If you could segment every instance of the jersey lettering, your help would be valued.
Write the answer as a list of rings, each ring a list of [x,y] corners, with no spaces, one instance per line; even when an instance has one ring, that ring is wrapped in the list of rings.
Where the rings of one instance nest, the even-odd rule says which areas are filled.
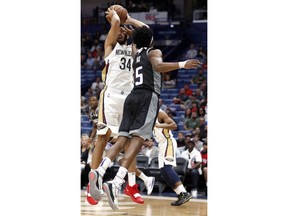
[[[135,83],[136,87],[138,85],[141,85],[143,82],[143,75],[141,71],[142,67],[142,66],[138,67],[137,66],[135,73],[135,74],[137,81]]]

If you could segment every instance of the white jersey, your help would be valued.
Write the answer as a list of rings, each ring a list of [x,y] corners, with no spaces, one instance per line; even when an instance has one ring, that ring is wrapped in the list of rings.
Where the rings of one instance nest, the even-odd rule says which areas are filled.
[[[176,167],[176,156],[177,142],[173,136],[171,130],[167,129],[154,127],[153,132],[154,138],[155,140],[158,144],[159,150],[159,154],[158,158],[159,168],[161,168],[165,165],[163,164],[170,165],[171,165]],[[158,118],[157,118],[156,122],[159,123]]]
[[[117,42],[114,48],[110,54],[105,58],[106,68],[107,69],[102,71],[102,79],[107,88],[115,89],[126,92],[130,92],[133,88],[134,84],[133,83],[133,70],[132,65],[133,61],[132,54],[132,49],[131,45],[121,45]]]

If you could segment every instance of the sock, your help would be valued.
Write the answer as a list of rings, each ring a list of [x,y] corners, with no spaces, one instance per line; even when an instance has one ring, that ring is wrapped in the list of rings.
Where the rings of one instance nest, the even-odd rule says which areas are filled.
[[[136,173],[134,172],[128,172],[128,182],[129,186],[132,186],[136,184]]]
[[[128,171],[125,167],[120,166],[120,167],[114,179],[112,180],[115,181],[118,185],[122,185],[125,181],[124,179]]]
[[[148,177],[142,172],[141,173],[139,176],[140,179],[143,180],[144,184],[145,183],[148,181]]]
[[[106,157],[104,157],[99,166],[96,170],[96,172],[97,170],[102,177],[103,177],[105,173],[111,162],[110,158]]]
[[[181,185],[180,185],[175,189],[173,189],[176,194],[178,195],[182,192],[187,192],[182,183]]]

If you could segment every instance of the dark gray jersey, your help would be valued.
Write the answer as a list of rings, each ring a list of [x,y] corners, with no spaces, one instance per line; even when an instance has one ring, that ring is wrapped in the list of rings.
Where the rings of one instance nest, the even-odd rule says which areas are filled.
[[[149,48],[150,49],[144,48],[142,48],[138,50],[133,62],[134,76],[134,89],[147,89],[152,91],[160,95],[161,91],[161,75],[159,72],[153,71],[152,66],[148,58],[148,53],[153,49]]]

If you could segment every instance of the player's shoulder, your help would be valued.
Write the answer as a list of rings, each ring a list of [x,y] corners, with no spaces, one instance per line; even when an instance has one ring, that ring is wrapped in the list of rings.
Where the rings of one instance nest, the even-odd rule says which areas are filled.
[[[148,50],[148,55],[151,56],[162,56],[162,51],[160,49],[150,48],[152,49]]]

